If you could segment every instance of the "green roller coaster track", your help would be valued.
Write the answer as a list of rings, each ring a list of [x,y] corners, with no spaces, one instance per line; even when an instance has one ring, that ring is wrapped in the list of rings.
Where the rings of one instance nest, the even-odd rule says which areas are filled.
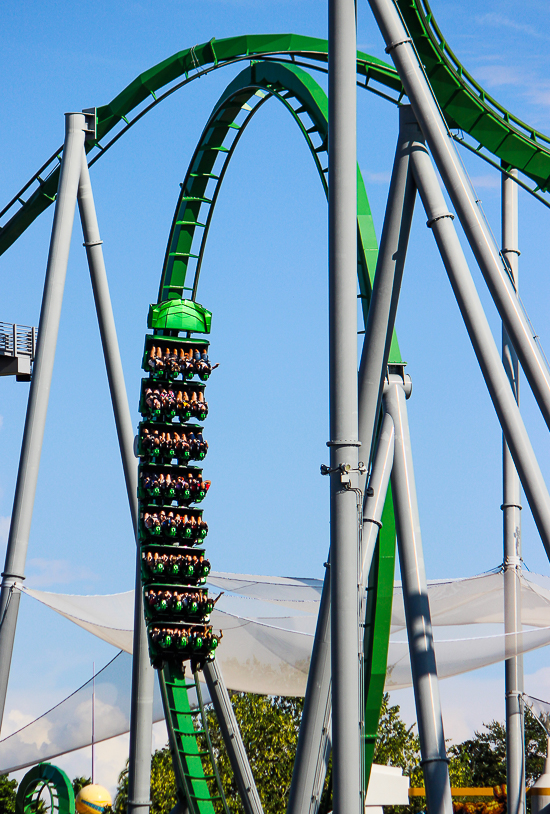
[[[275,97],[287,108],[306,140],[327,194],[327,100],[324,92],[305,69],[326,72],[327,41],[292,34],[244,36],[206,42],[181,51],[140,75],[107,105],[96,108],[97,139],[86,144],[90,167],[146,114],[174,92],[219,67],[250,63],[230,84],[215,107],[192,158],[177,205],[164,260],[158,302],[183,297],[196,299],[205,246],[219,192],[229,163],[248,123],[268,99]],[[480,87],[452,53],[436,23],[427,0],[396,0],[452,137],[506,174],[514,167],[524,175],[517,182],[549,207],[550,202],[541,194],[550,190],[550,139],[513,116]],[[365,641],[364,787],[369,780],[385,678],[395,556],[395,528],[390,490],[385,505],[382,528],[369,579]],[[212,814],[216,799],[225,805],[210,746],[205,716],[200,704],[201,724],[194,723],[187,691],[192,687],[165,667],[161,684],[180,795],[186,799],[193,814]],[[49,158],[0,213],[0,254],[4,253],[56,198],[62,147]],[[363,312],[366,318],[377,257],[377,244],[365,188],[358,168],[358,279]],[[405,95],[396,69],[360,51],[357,55],[357,85],[399,106]],[[395,335],[389,360],[401,361]],[[201,748],[197,736],[199,729],[207,744]],[[220,793],[211,791],[214,780]]]
[[[254,116],[271,97],[277,99],[293,117],[309,148],[325,192],[328,196],[327,172],[328,98],[308,72],[297,66],[272,62],[258,62],[244,69],[229,85],[218,101],[204,129],[182,184],[168,243],[158,296],[159,303],[182,297],[196,298],[203,255],[214,210],[227,168],[242,135]],[[389,493],[374,564],[369,582],[369,595],[365,641],[365,675],[364,786],[368,783],[372,762],[385,679],[393,587],[395,551],[395,529],[391,499]],[[186,681],[165,668],[163,680],[170,689],[163,692],[166,714],[173,735],[171,741],[180,794],[185,796],[190,806],[205,814],[211,811],[210,805],[191,785],[201,775],[194,741],[182,727],[182,723],[189,720],[186,697],[182,691]],[[377,257],[377,246],[372,217],[361,173],[358,167],[358,279],[364,313],[366,318]],[[397,340],[394,335],[389,360],[401,362]],[[195,767],[192,776],[185,767],[191,762]],[[213,757],[205,749],[204,756],[214,765]],[[193,280],[186,280],[191,271]]]
[[[72,784],[64,771],[49,763],[40,763],[25,774],[20,783],[17,792],[15,808],[16,814],[32,814],[37,811],[39,799],[45,790],[50,799],[44,801],[51,814],[75,814],[75,798]]]
[[[475,81],[454,55],[437,25],[427,0],[398,0],[398,6],[411,35],[446,121],[454,137],[494,166],[518,169],[534,184],[534,188],[524,181],[519,183],[531,192],[548,191],[550,187],[550,139],[511,114]],[[109,103],[97,108],[97,140],[87,145],[91,166],[136,123],[161,101],[188,83],[213,70],[248,60],[287,60],[315,70],[327,70],[327,40],[291,34],[274,35],[248,35],[210,41],[182,50],[141,74]],[[0,212],[0,218],[10,217],[0,229],[0,255],[4,252],[56,198],[61,152],[61,146]],[[380,95],[396,104],[401,102],[404,92],[398,75],[394,67],[359,51],[357,57],[358,86]],[[548,207],[550,202],[537,195]],[[101,143],[111,133],[109,142]]]

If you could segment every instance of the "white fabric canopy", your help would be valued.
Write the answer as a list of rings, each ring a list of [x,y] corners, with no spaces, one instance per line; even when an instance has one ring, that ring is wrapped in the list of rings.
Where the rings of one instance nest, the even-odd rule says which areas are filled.
[[[503,624],[504,618],[503,577],[502,572],[493,572],[467,578],[429,581],[428,586],[432,625],[441,626],[489,623]],[[208,581],[215,587],[300,612],[317,613],[322,589],[322,580],[312,579],[277,577],[212,572]],[[550,578],[532,574],[524,574],[521,579],[522,622],[530,626],[550,626]],[[397,630],[405,627],[405,620],[401,584],[395,582],[392,615],[392,630]]]
[[[302,696],[305,690],[322,584],[320,580],[212,572],[208,586],[226,591],[217,604],[211,620],[215,628],[223,630],[224,637],[216,656],[229,689],[266,694]],[[466,637],[471,625],[503,625],[503,578],[501,573],[490,573],[466,579],[431,581],[428,589],[433,625],[441,637],[435,641],[439,678],[467,672],[550,643],[550,578],[529,574],[521,578],[522,620],[531,627],[516,636],[506,636],[501,632],[491,635]],[[128,731],[129,721],[132,636],[134,592],[104,596],[70,596],[23,588],[24,592],[105,641],[126,652],[115,658],[96,678],[96,736],[98,741]],[[91,694],[89,681],[63,702],[21,730],[0,742],[0,772],[13,771],[90,744]],[[394,589],[392,627],[385,689],[396,689],[410,685],[411,680],[401,588],[397,582]],[[158,692],[155,699],[155,721],[163,716]]]
[[[279,695],[304,695],[322,584],[320,580],[211,572],[208,585],[225,591],[211,617],[213,628],[223,630],[224,638],[216,654],[229,689]],[[502,660],[515,652],[522,653],[550,643],[550,578],[529,575],[521,577],[522,621],[533,628],[516,635],[465,636],[464,626],[476,624],[503,624],[503,575],[499,572],[464,579],[431,581],[428,588],[433,625],[452,629],[435,642],[439,677],[443,678],[477,669]],[[24,592],[104,640],[129,653],[132,648],[133,592],[104,596],[70,596],[43,592],[25,588]],[[386,689],[398,689],[411,684],[408,648],[403,632],[405,624],[401,587],[397,582],[395,589]]]

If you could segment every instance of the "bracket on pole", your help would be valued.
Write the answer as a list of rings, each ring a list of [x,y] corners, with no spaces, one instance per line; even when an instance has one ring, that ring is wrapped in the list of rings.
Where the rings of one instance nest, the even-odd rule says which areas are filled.
[[[85,134],[85,143],[95,143],[97,138],[97,124],[96,107],[84,109],[81,111],[85,116],[86,125]]]
[[[320,468],[321,475],[328,475],[336,473],[340,473],[340,480],[342,484],[346,485],[346,488],[350,488],[351,483],[350,472],[357,472],[363,475],[367,473],[367,469],[364,463],[360,461],[357,468],[352,468],[351,464],[347,463],[341,463],[337,466],[332,468],[326,465],[322,464]]]
[[[405,393],[406,399],[409,399],[412,393],[412,381],[410,376],[405,374],[406,361],[399,363],[388,363],[384,385],[384,390],[391,384],[398,383],[402,385]]]

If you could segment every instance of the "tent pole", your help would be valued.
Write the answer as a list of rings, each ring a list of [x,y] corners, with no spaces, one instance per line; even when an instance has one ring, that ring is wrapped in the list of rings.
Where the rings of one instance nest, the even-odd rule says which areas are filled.
[[[106,366],[135,539],[137,540],[137,463],[133,451],[133,430],[102,248],[86,156],[82,149],[82,165],[78,195],[78,201],[91,280]],[[148,814],[150,804],[150,765],[152,746],[154,671],[149,660],[141,583],[141,560],[139,546],[136,548],[136,570],[130,734],[128,808],[129,814]]]
[[[79,176],[86,129],[86,116],[81,113],[66,113],[65,118],[65,137],[58,190],[40,316],[36,357],[34,362],[19,465],[0,596],[0,729],[2,724],[20,600],[19,584],[25,579],[25,567],[50,391],[75,209]]]
[[[522,630],[521,619],[521,499],[520,480],[505,438],[503,438],[503,510],[504,564],[504,606],[505,632],[514,634]],[[515,655],[505,661],[506,747],[507,775],[507,804],[509,814],[525,814],[525,754],[523,724],[523,706],[521,696],[523,689],[523,655]],[[512,178],[502,175],[502,255],[507,260],[516,290],[518,283],[518,187]],[[519,361],[504,325],[502,329],[502,360],[516,400],[519,405]],[[517,170],[512,169],[511,174],[517,177]]]

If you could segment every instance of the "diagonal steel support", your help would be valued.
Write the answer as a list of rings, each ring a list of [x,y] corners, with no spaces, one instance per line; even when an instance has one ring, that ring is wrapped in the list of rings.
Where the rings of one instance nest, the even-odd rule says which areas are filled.
[[[412,153],[412,165],[416,182],[428,219],[427,223],[435,238],[478,361],[525,492],[540,535],[550,559],[550,497],[501,359],[453,223],[453,215],[449,212],[433,166],[419,128]]]
[[[432,814],[449,814],[453,812],[435,656],[414,475],[406,402],[406,398],[410,395],[410,378],[404,376],[402,365],[400,373],[389,373],[384,392],[384,406],[395,424],[395,452],[391,479],[408,639],[423,768],[428,811]]]
[[[507,267],[501,258],[460,160],[455,145],[426,76],[411,39],[393,0],[368,0],[387,46],[386,51],[391,56],[433,157],[458,216],[468,241],[509,336],[512,342],[546,423],[550,429],[550,372],[533,336],[528,320],[522,309]]]
[[[229,694],[224,683],[219,663],[215,659],[206,663],[203,668],[203,673],[220,727],[221,732],[230,761],[245,814],[263,814],[263,809],[235,715]]]
[[[67,113],[65,117],[65,139],[46,274],[39,325],[37,350],[29,396],[13,508],[0,596],[0,729],[2,724],[20,600],[19,584],[25,577],[25,567],[50,391],[76,202],[86,127],[86,116],[80,113]]]
[[[85,152],[82,150],[80,180],[78,190],[78,201],[84,238],[111,396],[131,515],[136,541],[138,524],[137,489],[137,464],[133,449],[133,430],[117,336],[94,201]],[[138,544],[136,551],[136,570],[130,734],[128,810],[134,814],[148,814],[150,804],[150,766],[152,742],[154,671],[149,660],[141,583],[141,558]]]
[[[400,107],[399,118],[399,133],[380,244],[380,248],[367,320],[359,373],[359,434],[365,462],[371,458],[369,454],[374,448],[376,428],[380,413],[383,383],[390,351],[404,267],[416,196],[416,188],[410,167],[410,143],[414,138],[415,132],[411,128],[410,117],[406,116]]]

